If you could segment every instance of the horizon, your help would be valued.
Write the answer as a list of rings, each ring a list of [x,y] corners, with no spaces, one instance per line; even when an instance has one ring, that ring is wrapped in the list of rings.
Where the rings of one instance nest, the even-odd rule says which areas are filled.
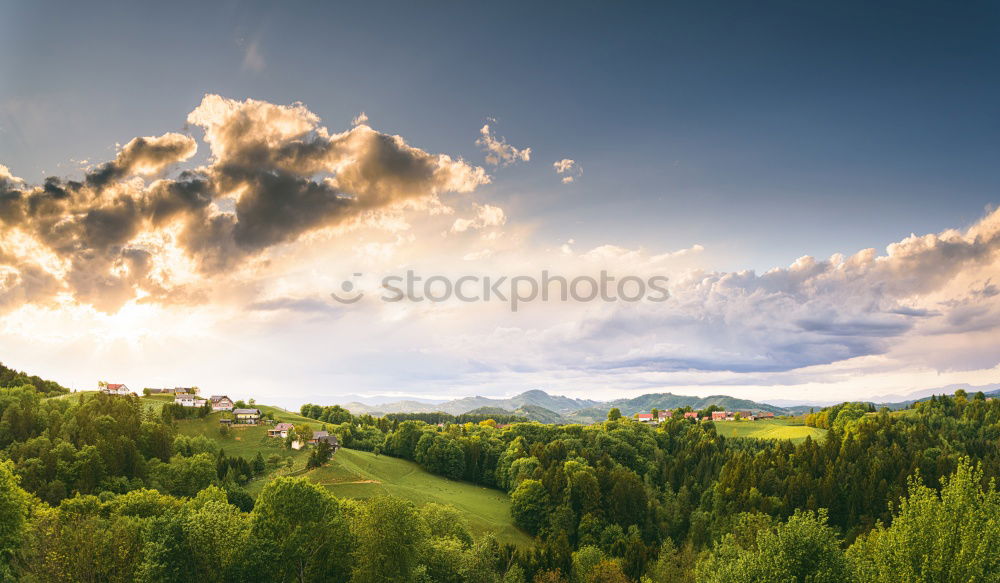
[[[865,402],[877,405],[890,405],[926,399],[932,396],[953,395],[958,389],[970,393],[983,392],[989,394],[1000,390],[1000,382],[987,385],[970,385],[966,384],[952,385],[918,391],[903,395],[880,395],[848,401],[826,400],[766,400],[742,399],[736,396],[722,393],[700,394],[686,394],[667,391],[601,399],[591,399],[553,393],[537,388],[511,394],[491,396],[472,394],[445,399],[439,399],[401,395],[345,395],[320,402],[305,400],[291,400],[280,399],[264,402],[249,394],[245,395],[236,393],[224,395],[236,400],[247,401],[252,398],[259,404],[278,407],[289,412],[299,411],[302,406],[309,404],[324,406],[359,404],[376,411],[381,407],[409,402],[431,406],[442,405],[457,401],[473,399],[484,399],[499,401],[515,399],[530,393],[541,393],[552,398],[568,398],[578,401],[592,402],[594,407],[601,405],[609,405],[617,402],[655,396],[668,396],[708,399],[715,397],[748,400],[757,405],[765,405],[783,409],[807,407],[828,407],[846,402]],[[73,392],[97,390],[71,388]],[[157,387],[143,387],[132,391],[139,393],[144,389]],[[201,395],[209,395],[198,387]]]
[[[339,395],[447,400],[474,395],[503,399],[540,386],[547,394],[606,401],[649,394],[723,395],[760,402],[834,403],[1000,382],[1000,141],[1000,47],[995,41],[996,6],[734,5],[724,15],[708,6],[512,5],[503,11],[477,6],[298,6],[295,11],[255,2],[206,6],[187,4],[102,10],[71,3],[12,2],[0,27],[0,115],[0,362],[79,390],[92,390],[100,379],[138,387],[199,386],[207,394],[244,394],[272,404],[334,403]],[[36,30],[51,31],[44,50],[37,48]]]

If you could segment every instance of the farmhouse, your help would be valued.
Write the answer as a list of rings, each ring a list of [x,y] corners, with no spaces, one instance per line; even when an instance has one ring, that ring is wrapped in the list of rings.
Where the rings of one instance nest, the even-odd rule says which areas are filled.
[[[293,430],[293,425],[289,423],[282,422],[277,424],[273,427],[268,430],[268,437],[274,437],[287,438],[289,431]]]
[[[234,403],[228,396],[222,395],[212,395],[210,399],[213,411],[232,411],[234,407]]]
[[[310,444],[317,444],[321,441],[326,441],[327,443],[336,442],[336,437],[331,435],[326,431],[315,431],[312,437],[309,441]]]
[[[731,414],[725,411],[712,411],[712,421],[719,421],[726,420]]]
[[[689,411],[691,412],[685,412],[684,414],[684,418],[687,419],[691,419],[698,420],[698,413],[694,411]]]
[[[653,417],[652,413],[639,413],[634,416],[639,421],[645,423],[649,423],[653,422]]]
[[[339,447],[339,443],[335,435],[331,435],[326,431],[315,431],[307,443],[312,445],[316,445],[322,442],[326,442],[336,451]],[[297,440],[292,443],[291,447],[297,451],[307,444],[301,440]]]
[[[128,387],[124,384],[112,384],[108,383],[98,389],[105,394],[125,396],[132,394]]]
[[[198,398],[193,394],[183,393],[185,394],[175,394],[175,403],[185,407],[203,407],[207,402],[207,400]]]
[[[233,410],[234,419],[236,424],[244,424],[255,425],[260,421],[261,413],[259,409],[253,408],[238,408]]]

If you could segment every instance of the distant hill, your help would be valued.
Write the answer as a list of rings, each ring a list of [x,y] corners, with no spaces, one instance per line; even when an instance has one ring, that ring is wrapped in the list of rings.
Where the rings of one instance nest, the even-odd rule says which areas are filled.
[[[536,405],[526,405],[514,410],[508,410],[497,407],[481,407],[467,412],[467,414],[484,415],[511,416],[518,416],[533,421],[550,424],[567,423],[566,419],[561,415],[555,412]]]
[[[66,388],[53,381],[43,379],[37,376],[31,375],[9,368],[0,363],[0,387],[15,387],[29,385],[33,387],[39,392],[51,396],[69,393],[69,389]]]
[[[605,419],[610,408],[617,407],[627,416],[652,409],[673,409],[688,406],[699,410],[714,404],[729,410],[745,409],[770,411],[776,414],[790,414],[787,409],[757,402],[720,395],[702,398],[668,393],[643,395],[632,399],[621,399],[608,402],[551,395],[541,390],[531,390],[507,399],[499,399],[479,396],[462,398],[435,404],[408,400],[378,404],[366,404],[358,402],[342,403],[341,405],[356,415],[369,414],[377,416],[392,413],[424,413],[441,412],[457,415],[468,413],[491,412],[495,414],[514,414],[545,423],[589,423]]]
[[[966,391],[970,396],[981,391],[988,397],[996,397],[1000,396],[1000,384],[994,384],[979,386],[975,386],[967,384],[956,384],[938,388],[920,391],[909,395],[909,399],[893,402],[884,402],[888,399],[882,399],[882,402],[875,402],[876,407],[886,407],[893,410],[905,409],[916,403],[928,400],[933,396],[952,395],[959,389]]]
[[[497,399],[479,396],[458,399],[437,405],[438,410],[457,415],[481,407],[497,407],[508,410],[515,410],[528,406],[540,407],[559,414],[564,415],[583,408],[598,405],[598,401],[571,398],[563,396],[550,395],[542,390],[531,390],[507,399]]]
[[[695,410],[703,409],[711,405],[716,405],[727,410],[754,410],[769,411],[778,415],[791,414],[786,409],[763,403],[721,395],[717,395],[706,397],[700,397],[663,393],[661,394],[648,394],[630,399],[620,399],[608,402],[592,407],[575,411],[566,417],[572,422],[587,423],[606,419],[609,408],[618,408],[624,416],[630,416],[640,412],[647,412],[654,408],[661,410],[670,410],[685,407],[690,407]]]
[[[359,415],[369,414],[375,416],[380,416],[391,413],[421,413],[446,412],[454,414],[459,414],[465,412],[454,413],[442,409],[443,404],[434,404],[426,403],[414,400],[403,400],[394,402],[372,405],[356,402],[342,403],[341,406],[350,411],[352,414]]]
[[[392,413],[421,413],[442,412],[454,415],[459,415],[486,407],[517,413],[518,410],[527,407],[528,413],[532,411],[531,407],[538,407],[549,412],[535,411],[535,415],[548,415],[553,413],[559,416],[584,408],[598,405],[598,401],[550,395],[540,390],[531,390],[507,399],[500,399],[478,396],[461,398],[436,404],[409,400],[378,404],[368,404],[357,402],[341,403],[342,406],[356,415],[364,414],[381,415]]]

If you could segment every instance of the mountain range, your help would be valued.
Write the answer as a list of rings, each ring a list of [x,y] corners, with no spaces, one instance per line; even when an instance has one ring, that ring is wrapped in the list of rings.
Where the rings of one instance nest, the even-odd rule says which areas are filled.
[[[618,408],[624,417],[654,409],[669,410],[686,407],[699,411],[713,404],[726,410],[756,410],[773,412],[777,415],[800,415],[835,403],[798,404],[781,406],[723,395],[700,397],[667,393],[646,394],[633,398],[604,401],[581,399],[549,394],[542,390],[535,389],[504,399],[477,396],[437,402],[410,399],[391,402],[368,402],[353,401],[340,404],[355,414],[369,414],[377,416],[393,413],[420,413],[443,412],[454,415],[482,412],[513,414],[544,423],[591,423],[605,419],[610,408]],[[988,396],[1000,397],[1000,383],[982,386],[956,385],[918,391],[908,395],[884,395],[868,401],[877,407],[887,407],[894,410],[906,408],[916,402],[928,399],[933,395],[953,394],[959,388],[971,393],[982,391]]]
[[[495,412],[499,410],[545,423],[589,423],[605,419],[610,408],[617,407],[625,417],[641,412],[647,412],[653,408],[662,409],[673,409],[688,406],[698,410],[715,404],[728,410],[741,410],[748,409],[770,411],[776,414],[794,414],[793,410],[722,395],[706,397],[695,397],[668,393],[643,395],[635,398],[606,401],[573,398],[550,394],[538,389],[530,390],[510,398],[500,399],[480,396],[468,397],[437,403],[429,403],[412,400],[367,404],[356,401],[339,404],[355,414],[369,414],[377,416],[392,413],[419,413],[442,412],[458,415],[484,409]]]

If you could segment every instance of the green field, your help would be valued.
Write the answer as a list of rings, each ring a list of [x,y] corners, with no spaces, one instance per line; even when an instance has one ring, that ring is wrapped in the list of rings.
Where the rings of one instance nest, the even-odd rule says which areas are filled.
[[[220,434],[218,421],[220,414],[214,413],[203,419],[177,420],[178,434],[190,436],[202,435],[214,441],[229,455],[250,459],[260,452],[265,459],[276,454],[293,461],[291,467],[280,466],[248,484],[247,489],[255,496],[269,479],[282,475],[302,476],[327,488],[338,497],[362,499],[381,494],[390,494],[421,504],[432,502],[451,505],[463,512],[474,535],[493,532],[500,541],[523,545],[530,544],[530,537],[514,526],[510,517],[510,498],[502,491],[453,480],[431,474],[411,462],[382,455],[341,448],[326,467],[306,471],[305,466],[309,453],[307,449],[297,451],[284,448],[281,439],[266,437],[267,426],[234,426],[226,438]],[[254,405],[264,412],[272,412],[278,421],[308,424],[318,430],[322,424],[278,408]],[[142,398],[154,409],[157,401],[165,401],[164,396]]]
[[[340,449],[328,466],[305,473],[307,478],[326,487],[337,496],[353,498],[365,498],[382,494],[397,496],[421,504],[432,502],[451,505],[463,512],[474,535],[493,532],[500,541],[521,545],[530,544],[530,538],[512,524],[510,516],[510,500],[504,492],[464,482],[450,480],[427,473],[414,463],[396,458],[353,450]]]
[[[725,437],[736,437],[766,439],[786,439],[796,443],[804,441],[808,436],[815,440],[822,440],[825,436],[826,430],[807,426],[799,419],[774,419],[772,420],[742,421],[722,421],[714,422],[717,433]]]

